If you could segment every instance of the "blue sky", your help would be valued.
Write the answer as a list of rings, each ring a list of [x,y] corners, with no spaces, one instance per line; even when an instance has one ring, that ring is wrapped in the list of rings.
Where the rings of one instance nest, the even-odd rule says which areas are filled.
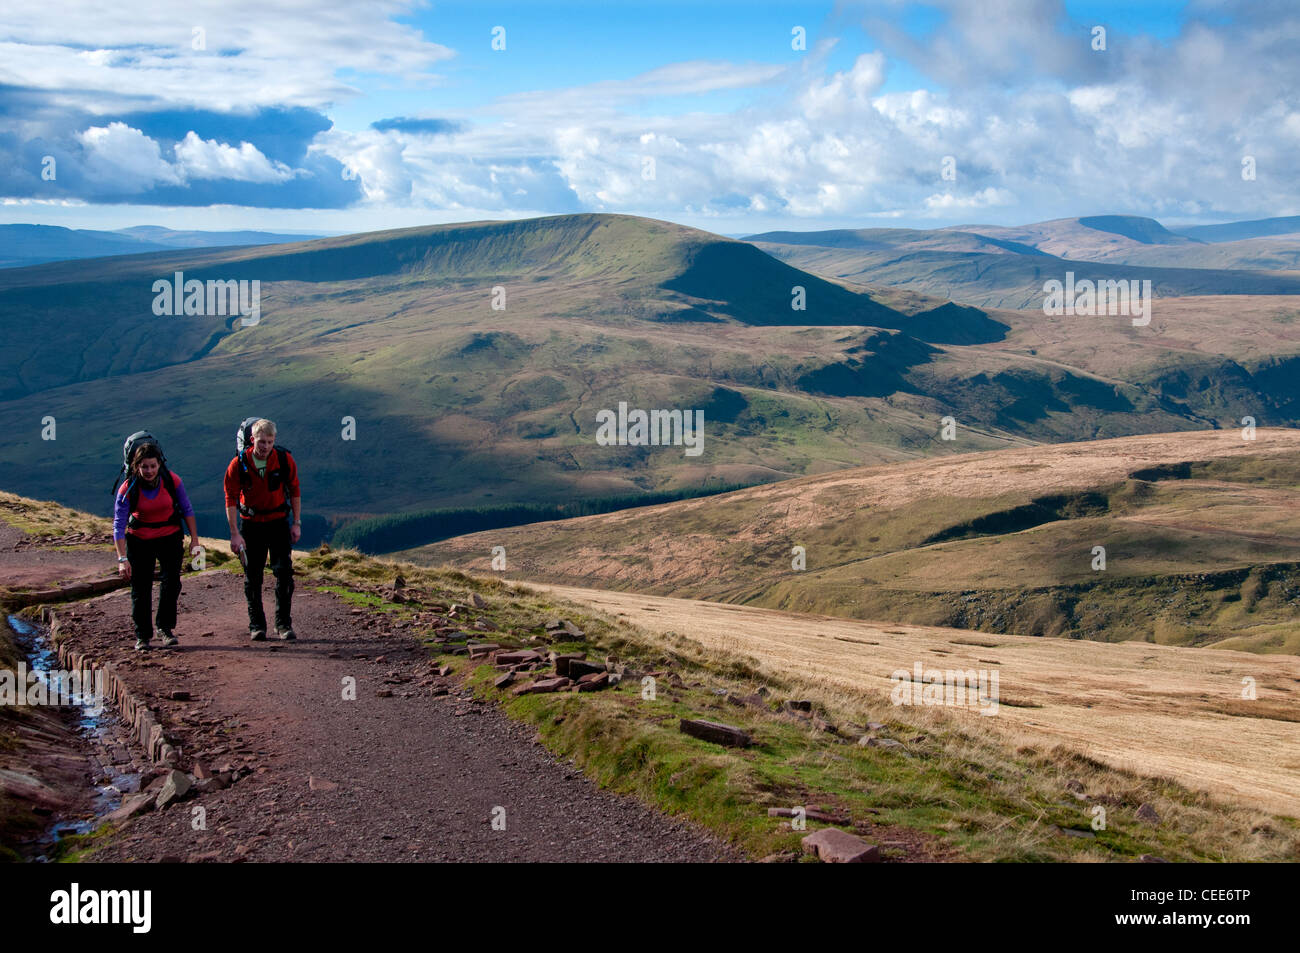
[[[1139,213],[1177,224],[1300,213],[1295,184],[1300,144],[1296,56],[1300,19],[1287,2],[1056,0],[888,2],[427,3],[381,0],[345,4],[295,0],[201,0],[162,10],[85,0],[17,7],[0,27],[0,221],[111,228],[137,224],[339,232],[405,225],[591,211],[614,211],[666,219],[729,234],[784,228],[1012,224],[1085,214]],[[791,49],[794,26],[805,28],[806,49]],[[496,25],[505,28],[505,50],[491,46]]]
[[[433,91],[393,90],[377,82],[366,99],[347,105],[334,116],[341,123],[369,122],[370,112],[381,103],[395,114],[462,107],[487,107],[497,97],[523,90],[576,86],[613,78],[629,78],[675,61],[732,60],[791,65],[802,55],[791,49],[791,25],[805,25],[812,43],[831,32],[847,40],[827,58],[830,69],[850,69],[864,34],[851,17],[837,16],[832,3],[723,2],[711,4],[670,0],[660,3],[507,3],[490,6],[441,2],[398,19],[456,49],[457,56],[440,70],[447,78],[446,86]],[[647,100],[638,106],[641,111],[692,109],[731,109],[745,102],[745,92]],[[922,32],[937,15],[931,8],[915,7],[906,16],[910,28]],[[488,42],[490,26],[507,25],[507,57],[493,50]],[[903,89],[919,75],[901,64],[885,88]]]

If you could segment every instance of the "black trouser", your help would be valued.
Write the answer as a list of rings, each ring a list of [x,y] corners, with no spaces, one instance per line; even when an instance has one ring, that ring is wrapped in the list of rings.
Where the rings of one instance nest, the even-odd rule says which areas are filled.
[[[278,630],[291,628],[291,601],[294,588],[291,559],[290,523],[287,518],[262,522],[245,520],[240,529],[247,548],[247,566],[245,570],[245,593],[248,606],[250,630],[267,630],[262,601],[262,586],[264,569],[269,552],[271,570],[275,577],[275,624]]]
[[[183,533],[179,530],[173,534],[158,538],[141,538],[130,532],[126,532],[126,552],[131,570],[132,616],[137,639],[150,642],[154,627],[151,621],[152,588],[155,559],[160,567],[161,580],[156,618],[157,628],[170,630],[176,626],[178,600],[181,590],[181,573],[183,553]]]

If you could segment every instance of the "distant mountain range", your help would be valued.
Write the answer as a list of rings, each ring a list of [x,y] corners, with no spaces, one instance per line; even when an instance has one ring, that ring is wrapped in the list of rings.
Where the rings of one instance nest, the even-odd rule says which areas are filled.
[[[950,252],[962,255],[995,253],[1059,258],[1065,260],[1198,268],[1282,270],[1300,268],[1300,216],[1274,218],[1168,230],[1156,220],[1137,216],[1105,215],[1058,220],[1015,227],[981,225],[953,226],[930,230],[881,228],[875,229],[723,235],[768,246],[793,245],[864,252],[903,248],[917,252]],[[137,226],[111,231],[22,224],[0,226],[0,269],[57,261],[188,248],[278,244],[311,240],[323,236],[255,231],[213,231],[177,230],[156,226]],[[1010,303],[987,294],[967,302],[1003,307]],[[1248,244],[1253,240],[1286,237],[1293,241]],[[1176,284],[1172,293],[1202,293]],[[1232,248],[1211,249],[1204,246],[1234,244]]]
[[[310,240],[320,236],[280,234],[254,231],[211,232],[199,231],[179,231],[157,226],[139,226],[113,231],[101,231],[42,225],[14,224],[0,226],[0,268],[19,267],[55,261],[146,253],[172,249],[245,245],[260,245]]]
[[[181,248],[0,270],[0,428],[0,487],[101,512],[125,435],[152,428],[191,487],[206,532],[218,531],[223,518],[218,476],[232,455],[234,426],[250,413],[270,416],[302,463],[308,512],[318,535],[355,520],[451,508],[558,503],[753,484],[917,457],[1142,433],[1234,427],[1247,415],[1263,426],[1300,424],[1300,296],[1300,277],[1280,272],[1090,264],[1123,277],[1155,276],[1159,290],[1149,326],[1136,328],[1127,316],[1049,317],[1042,312],[1042,281],[1076,265],[1058,256],[1224,248],[1163,231],[1145,220],[1080,219],[982,235],[971,227],[900,234],[839,233],[840,244],[779,246],[820,255],[877,253],[914,262],[862,268],[850,282],[818,267],[780,261],[755,244],[628,214],[582,214],[422,227],[242,248]],[[154,284],[179,272],[188,280],[259,281],[262,318],[250,327],[232,315],[157,316]],[[682,447],[598,442],[598,414],[630,409],[703,411],[704,452],[688,456]],[[956,303],[971,290],[1007,277],[986,262],[1032,268],[1039,295],[1023,310]],[[973,255],[963,282],[928,279],[909,242],[930,246],[927,255]],[[41,439],[47,417],[57,423],[57,440]],[[940,436],[944,417],[954,418],[955,440]]]
[[[859,284],[904,288],[978,307],[1026,308],[1042,302],[1044,281],[1073,271],[1077,279],[1104,280],[1150,279],[1158,296],[1238,294],[1300,294],[1300,250],[1300,217],[1189,228],[1179,235],[1150,218],[1112,215],[1063,219],[1017,227],[966,225],[927,230],[894,228],[758,233],[744,239],[794,266]]]
[[[1212,225],[1192,227],[1179,230],[1178,234],[1205,242],[1227,242],[1287,235],[1295,236],[1300,240],[1300,216],[1290,216]]]

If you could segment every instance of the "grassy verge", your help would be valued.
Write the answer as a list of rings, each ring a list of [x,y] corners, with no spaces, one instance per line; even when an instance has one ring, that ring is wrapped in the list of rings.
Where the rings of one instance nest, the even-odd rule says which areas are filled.
[[[0,490],[0,519],[33,536],[59,536],[74,533],[97,534],[111,532],[112,520],[68,508],[52,502],[35,500]]]
[[[572,760],[600,785],[694,820],[754,856],[797,856],[800,838],[821,825],[809,820],[806,831],[791,830],[790,821],[767,816],[767,808],[817,808],[850,819],[842,825],[881,845],[886,859],[957,859],[981,861],[1134,861],[1144,854],[1185,861],[1276,861],[1300,859],[1300,822],[1219,802],[1167,780],[1119,771],[1061,748],[1009,747],[969,731],[934,709],[895,708],[885,699],[820,696],[816,686],[769,680],[762,686],[749,666],[683,638],[655,636],[613,618],[594,615],[530,589],[445,568],[431,569],[344,552],[316,553],[298,562],[308,577],[361,605],[408,620],[440,663],[449,665],[482,698],[496,701],[512,717],[536,726],[541,740],[555,754]],[[420,623],[431,605],[470,604],[477,593],[487,607],[462,611],[458,624],[469,630],[476,620],[498,627],[472,635],[505,646],[585,653],[587,657],[637,674],[605,692],[512,695],[510,687],[494,688],[498,672],[488,658],[472,661],[462,653],[466,637],[440,645]],[[719,721],[746,730],[756,742],[750,748],[726,748],[681,734],[681,717]],[[547,643],[545,621],[566,618],[584,631],[580,638]],[[809,717],[781,710],[785,699],[811,700]],[[1153,806],[1161,822],[1151,826],[1136,816],[1140,805]],[[863,747],[856,742],[865,734],[903,747]],[[399,573],[406,583],[400,603],[387,588]],[[642,673],[654,676],[654,693],[643,692]]]

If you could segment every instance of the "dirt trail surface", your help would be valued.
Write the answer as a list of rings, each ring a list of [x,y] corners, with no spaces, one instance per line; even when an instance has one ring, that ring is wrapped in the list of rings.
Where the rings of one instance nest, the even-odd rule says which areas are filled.
[[[111,537],[106,534],[73,534],[66,537],[53,537],[37,540],[0,520],[0,585],[9,588],[43,588],[117,577],[116,558],[111,548]]]
[[[979,715],[975,710],[950,709],[971,729],[1003,732],[1013,743],[1061,743],[1105,763],[1148,776],[1164,776],[1231,801],[1300,817],[1300,658],[1130,642],[1116,644],[988,633],[925,626],[884,624],[701,601],[520,582],[657,633],[676,632],[713,650],[741,658],[773,677],[801,679],[836,692],[888,698],[894,685],[889,676],[898,669],[997,671],[1001,703],[994,718]],[[1254,699],[1242,698],[1246,685],[1257,693]]]
[[[236,772],[234,784],[135,818],[95,860],[410,861],[722,861],[746,859],[713,836],[628,798],[601,791],[574,767],[557,761],[535,739],[535,730],[511,721],[493,706],[476,703],[453,680],[439,678],[428,663],[429,651],[383,617],[355,611],[332,593],[317,592],[300,580],[293,604],[297,643],[250,643],[240,576],[217,570],[185,578],[177,630],[180,648],[134,654],[127,593],[121,591],[60,612],[61,627],[78,649],[117,666],[123,678],[153,709],[181,752],[181,768]],[[344,678],[356,678],[356,700],[344,700]],[[206,830],[194,830],[194,807],[204,808]],[[492,826],[503,807],[505,831]],[[173,692],[188,693],[188,700],[173,700]]]

